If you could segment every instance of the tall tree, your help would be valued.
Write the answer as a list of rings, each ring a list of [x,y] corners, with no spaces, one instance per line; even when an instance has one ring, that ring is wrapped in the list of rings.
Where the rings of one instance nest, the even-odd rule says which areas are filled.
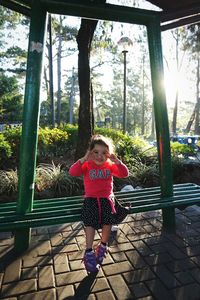
[[[94,34],[98,21],[94,20],[82,19],[80,28],[78,32],[77,39],[78,48],[79,52],[78,59],[78,75],[80,95],[79,117],[78,122],[79,127],[78,128],[78,141],[75,155],[75,159],[77,159],[84,155],[86,150],[88,147],[91,136],[93,133],[93,113],[92,106],[93,108],[92,101],[93,101],[92,96],[91,88],[90,67],[90,57],[91,47],[92,41]]]

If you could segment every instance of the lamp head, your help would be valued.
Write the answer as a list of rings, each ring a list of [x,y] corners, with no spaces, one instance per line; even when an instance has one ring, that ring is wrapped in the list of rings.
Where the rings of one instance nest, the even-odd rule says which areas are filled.
[[[122,53],[123,51],[128,52],[128,49],[133,46],[133,42],[132,41],[129,37],[123,36],[123,38],[122,36],[118,42],[118,44],[122,50]]]

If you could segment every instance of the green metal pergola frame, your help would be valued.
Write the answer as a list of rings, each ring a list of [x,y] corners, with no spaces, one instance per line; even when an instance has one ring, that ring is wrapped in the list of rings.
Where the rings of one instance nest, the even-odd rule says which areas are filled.
[[[168,118],[165,92],[163,84],[163,63],[161,39],[160,16],[159,12],[101,3],[93,1],[83,1],[79,0],[73,1],[63,0],[59,1],[51,0],[33,0],[30,6],[30,28],[25,93],[22,132],[22,139],[20,151],[19,196],[18,194],[17,210],[21,215],[31,211],[33,207],[34,188],[36,161],[37,139],[40,109],[40,93],[42,62],[45,40],[47,13],[54,13],[93,19],[98,19],[129,23],[134,24],[145,25],[147,30],[151,71],[153,98],[157,140],[160,177],[161,193],[163,198],[173,196],[173,191],[172,174]],[[15,248],[20,252],[28,248],[31,233],[31,229],[21,229],[16,231],[15,238]],[[162,210],[164,228],[172,230],[175,228],[175,212],[174,208],[166,208]],[[30,4],[29,1],[17,1],[24,5]]]

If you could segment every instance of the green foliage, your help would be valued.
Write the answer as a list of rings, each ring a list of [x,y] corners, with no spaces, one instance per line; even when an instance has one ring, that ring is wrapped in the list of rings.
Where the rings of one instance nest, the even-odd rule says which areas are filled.
[[[22,119],[22,96],[19,92],[19,89],[17,79],[14,77],[9,77],[2,73],[0,73],[0,108],[1,114],[0,121],[6,123],[8,123],[14,121],[21,121]]]
[[[19,160],[20,145],[21,131],[21,127],[16,127],[14,128],[7,128],[3,133],[4,136],[6,140],[11,148],[11,152],[12,154],[10,158],[15,166],[16,166]]]
[[[8,158],[12,155],[12,152],[11,147],[8,141],[7,141],[2,133],[0,133],[0,162],[1,162]]]
[[[67,149],[67,144],[68,136],[67,132],[65,132],[58,128],[51,129],[46,127],[47,128],[40,128],[38,135],[38,153],[39,157],[51,157],[60,156],[64,155]]]
[[[68,149],[72,150],[76,148],[77,141],[78,135],[78,126],[77,126],[70,124],[63,124],[59,127],[60,129],[61,130],[62,130],[67,133],[68,137],[67,144]]]
[[[62,129],[56,128],[52,129],[48,128],[40,128],[38,135],[38,157],[39,161],[48,158],[61,157],[67,152],[68,148],[68,136],[67,132],[60,130]],[[19,161],[20,145],[21,132],[22,130],[20,126],[15,128],[8,128],[3,132],[1,137],[2,141],[6,141],[3,152],[5,152],[7,146],[10,149],[8,153],[10,155],[6,155],[5,160],[0,160],[1,164],[1,168],[4,168],[10,166],[10,167],[17,166]]]
[[[172,156],[182,155],[185,156],[194,155],[195,153],[195,152],[194,148],[190,146],[185,144],[181,144],[178,142],[171,142],[170,144],[171,148],[171,152]]]

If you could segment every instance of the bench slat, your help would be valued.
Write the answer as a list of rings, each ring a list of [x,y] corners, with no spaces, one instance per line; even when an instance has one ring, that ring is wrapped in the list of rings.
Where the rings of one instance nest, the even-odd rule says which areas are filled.
[[[61,216],[56,216],[53,218],[52,218],[34,219],[14,220],[11,222],[0,223],[0,230],[3,231],[7,231],[20,229],[25,228],[32,228],[46,226],[57,225],[67,223],[76,222],[80,221],[80,216],[78,213],[77,215]]]

